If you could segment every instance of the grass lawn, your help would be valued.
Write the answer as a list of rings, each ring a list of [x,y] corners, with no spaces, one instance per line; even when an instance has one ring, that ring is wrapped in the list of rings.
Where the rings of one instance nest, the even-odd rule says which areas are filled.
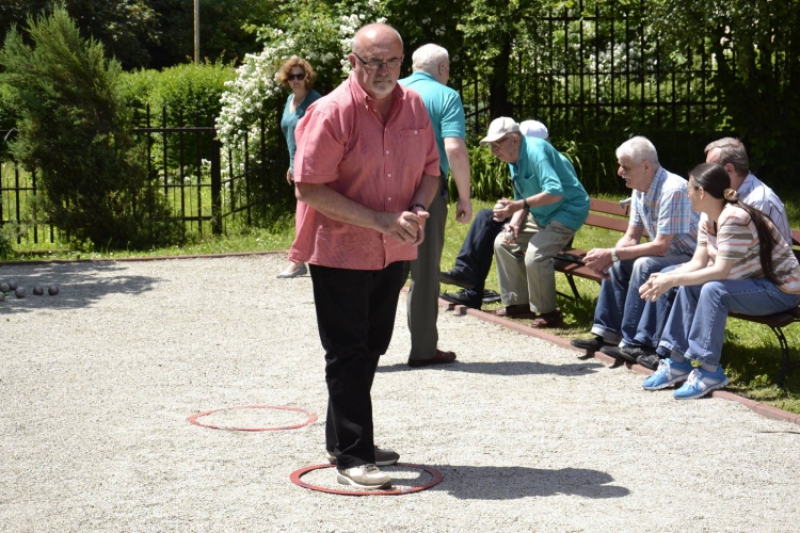
[[[780,348],[774,335],[768,327],[734,319],[729,319],[723,351],[722,364],[731,380],[729,388],[746,397],[800,414],[800,369],[788,378],[785,391],[773,386],[780,369]],[[287,217],[271,229],[248,229],[238,234],[197,239],[183,246],[157,249],[141,252],[78,253],[67,249],[45,245],[16,247],[21,259],[74,259],[146,257],[216,254],[288,249],[294,236],[293,218]],[[565,316],[565,327],[550,331],[565,338],[589,336],[599,284],[576,277],[576,283],[583,298],[579,301],[560,296],[560,306]],[[451,268],[469,226],[455,222],[455,208],[451,206],[442,261],[442,270]],[[574,247],[585,249],[612,246],[620,236],[618,232],[586,227],[577,232]],[[794,358],[800,348],[800,327],[792,326],[785,331],[789,344],[794,348]],[[563,295],[572,295],[565,277],[557,273],[557,288]],[[488,289],[499,290],[496,270],[492,268],[486,285]],[[800,227],[796,209],[789,209],[791,227]],[[475,211],[492,207],[493,202],[475,202]],[[442,290],[455,291],[459,288],[444,286]],[[483,309],[497,308],[501,304],[494,304]]]

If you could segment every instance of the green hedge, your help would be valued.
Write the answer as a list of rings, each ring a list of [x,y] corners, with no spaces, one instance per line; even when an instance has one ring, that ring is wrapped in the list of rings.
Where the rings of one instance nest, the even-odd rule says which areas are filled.
[[[153,120],[160,119],[162,108],[166,107],[168,123],[172,126],[178,126],[179,112],[183,112],[183,121],[185,125],[193,125],[196,116],[201,126],[213,126],[213,118],[219,115],[221,108],[221,96],[225,89],[225,82],[234,79],[236,74],[233,67],[217,62],[218,63],[186,64],[173,67],[161,71],[153,70],[141,70],[124,74],[122,84],[125,97],[132,105],[136,114],[136,121],[139,125],[143,124],[146,105],[150,104]]]

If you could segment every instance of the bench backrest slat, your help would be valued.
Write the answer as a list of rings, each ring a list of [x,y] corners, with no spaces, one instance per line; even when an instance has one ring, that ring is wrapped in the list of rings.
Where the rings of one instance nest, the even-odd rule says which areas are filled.
[[[629,215],[629,204],[624,206],[621,205],[617,202],[595,199],[590,197],[590,210],[613,215],[628,217]],[[798,232],[798,236],[800,236],[800,232]]]
[[[628,220],[612,218],[611,217],[590,213],[587,218],[585,223],[587,226],[591,226],[614,230],[624,233],[628,230]]]

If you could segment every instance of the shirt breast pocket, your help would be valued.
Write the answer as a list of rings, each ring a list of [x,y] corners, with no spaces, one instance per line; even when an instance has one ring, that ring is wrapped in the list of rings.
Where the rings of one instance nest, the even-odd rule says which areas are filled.
[[[424,139],[427,139],[427,129],[415,129],[413,130],[401,130],[401,139],[403,150],[403,165],[406,170],[410,171],[413,176],[421,176],[424,169],[427,156],[427,149]]]

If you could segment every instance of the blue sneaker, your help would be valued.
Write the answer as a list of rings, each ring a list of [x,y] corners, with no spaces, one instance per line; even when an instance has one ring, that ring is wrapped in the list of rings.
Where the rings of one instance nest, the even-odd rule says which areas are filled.
[[[725,387],[730,381],[719,366],[716,371],[710,372],[701,368],[694,368],[686,381],[686,383],[674,392],[674,398],[679,400],[700,398],[714,390]]]
[[[659,390],[686,380],[693,369],[689,360],[679,363],[667,358],[660,360],[657,370],[646,379],[642,385],[645,390]]]

